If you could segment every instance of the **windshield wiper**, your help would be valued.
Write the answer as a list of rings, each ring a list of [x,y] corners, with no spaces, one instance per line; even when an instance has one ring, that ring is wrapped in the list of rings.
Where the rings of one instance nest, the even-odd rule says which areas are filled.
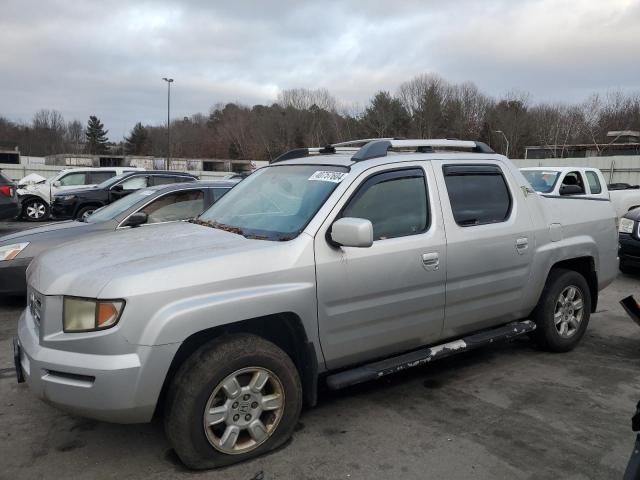
[[[241,228],[224,224],[217,222],[213,222],[197,219],[193,219],[188,222],[195,224],[212,228],[214,228],[233,233],[245,236],[244,232]]]

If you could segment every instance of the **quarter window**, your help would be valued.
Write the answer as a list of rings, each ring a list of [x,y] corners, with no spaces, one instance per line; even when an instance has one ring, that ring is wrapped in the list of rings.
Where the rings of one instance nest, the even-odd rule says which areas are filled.
[[[412,169],[381,173],[374,176],[365,181],[343,211],[342,217],[351,217],[368,219],[372,222],[374,240],[381,240],[421,233],[427,229],[429,222],[429,215],[427,201],[427,192],[423,169]]]
[[[443,167],[445,182],[451,205],[453,216],[457,224],[463,227],[502,222],[508,218],[511,208],[511,198],[507,184],[500,168],[494,165],[448,165]]]
[[[592,171],[587,171],[586,174],[587,180],[589,184],[590,188],[592,194],[600,194],[602,190],[600,182],[596,173]]]

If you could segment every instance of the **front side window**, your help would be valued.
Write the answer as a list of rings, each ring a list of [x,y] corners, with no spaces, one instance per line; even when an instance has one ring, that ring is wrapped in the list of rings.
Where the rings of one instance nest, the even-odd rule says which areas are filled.
[[[155,194],[155,190],[145,189],[143,190],[139,190],[123,197],[112,203],[101,208],[85,219],[86,223],[97,223],[114,219],[132,207],[137,203],[142,203],[150,198],[150,196]]]
[[[237,185],[199,217],[198,221],[207,225],[240,234],[246,237],[281,241],[293,239],[303,230],[348,172],[347,168],[338,166],[314,165],[279,165],[260,169]]]
[[[587,180],[589,184],[590,188],[592,194],[599,194],[602,192],[602,188],[600,182],[596,173],[592,171],[587,171],[586,174]]]
[[[559,171],[524,170],[520,171],[531,185],[535,191],[542,193],[548,193],[552,192],[554,188],[560,173]]]
[[[148,177],[144,176],[135,176],[124,180],[121,184],[124,191],[137,190],[148,186]]]
[[[77,186],[86,185],[86,174],[78,172],[79,173],[71,173],[62,177],[59,181],[61,186]]]
[[[447,190],[451,205],[453,216],[457,224],[464,227],[503,222],[508,218],[511,210],[511,198],[507,184],[500,168],[494,165],[445,165],[443,171]]]
[[[426,230],[429,220],[427,201],[427,193],[423,169],[412,169],[387,172],[375,175],[366,180],[358,190],[342,212],[342,217],[364,218],[370,220],[373,226],[373,240],[381,240],[417,234]]]
[[[190,190],[186,191],[180,191],[165,195],[155,200],[140,210],[148,215],[148,219],[147,224],[165,222],[184,220],[198,216],[204,209],[204,194],[202,190]]]

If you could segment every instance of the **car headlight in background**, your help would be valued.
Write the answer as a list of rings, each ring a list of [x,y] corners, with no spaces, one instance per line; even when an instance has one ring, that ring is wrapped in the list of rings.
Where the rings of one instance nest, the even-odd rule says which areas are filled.
[[[618,229],[620,233],[627,233],[629,234],[633,232],[635,221],[627,218],[621,218],[620,220]]]
[[[61,196],[56,196],[56,199],[58,199],[62,201],[70,201],[75,199],[76,197],[76,195],[59,195]]]
[[[14,259],[17,255],[29,245],[29,242],[19,243],[15,244],[0,246],[0,261],[5,261]]]
[[[64,297],[63,308],[63,328],[65,332],[81,332],[103,330],[115,326],[119,320],[125,303],[124,300],[101,300],[71,297]]]

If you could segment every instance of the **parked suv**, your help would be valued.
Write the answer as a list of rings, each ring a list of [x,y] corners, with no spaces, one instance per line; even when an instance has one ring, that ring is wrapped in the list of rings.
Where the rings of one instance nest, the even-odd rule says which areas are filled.
[[[19,212],[19,200],[17,196],[15,184],[5,175],[0,170],[0,220],[3,220],[15,218]]]
[[[145,169],[133,167],[110,167],[92,168],[82,168],[64,169],[50,179],[44,179],[38,183],[19,186],[18,194],[21,200],[22,208],[22,217],[29,221],[43,221],[48,219],[50,214],[50,205],[55,194],[67,190],[89,187],[99,184],[115,176],[134,171],[141,171]]]
[[[82,219],[88,217],[97,209],[140,189],[152,186],[194,181],[199,179],[195,176],[187,173],[168,171],[144,171],[126,173],[111,178],[92,188],[69,190],[55,195],[52,204],[52,215],[58,219]]]
[[[15,351],[17,373],[41,399],[75,414],[122,423],[149,422],[156,411],[163,414],[167,436],[181,460],[192,469],[232,464],[282,446],[294,431],[303,403],[314,405],[320,381],[335,389],[370,380],[502,339],[529,333],[543,349],[564,353],[579,344],[597,304],[599,291],[615,279],[617,240],[615,213],[609,201],[584,198],[549,198],[536,194],[511,161],[480,143],[467,141],[379,139],[358,148],[342,145],[292,151],[246,178],[195,221],[133,229],[101,239],[64,245],[38,256],[28,268],[28,305],[19,322]]]

